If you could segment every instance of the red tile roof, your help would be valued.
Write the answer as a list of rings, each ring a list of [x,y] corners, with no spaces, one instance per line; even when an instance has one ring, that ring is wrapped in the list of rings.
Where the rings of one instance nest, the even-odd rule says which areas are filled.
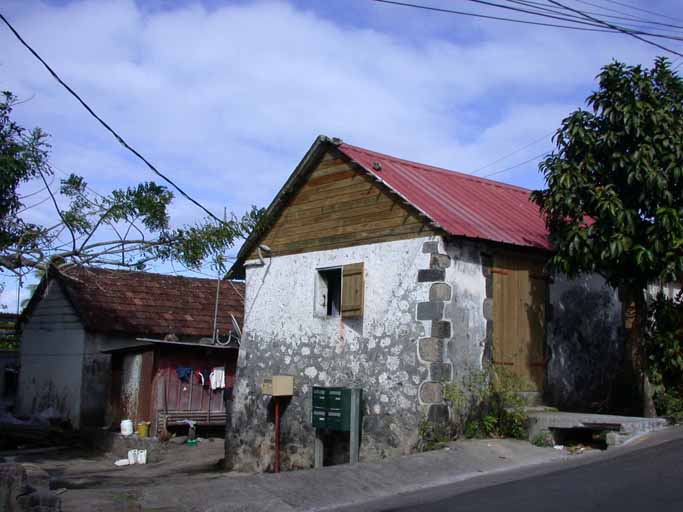
[[[205,279],[140,272],[97,268],[72,268],[63,273],[55,272],[51,274],[58,280],[83,321],[86,329],[97,332],[115,332],[131,334],[138,336],[161,337],[173,333],[180,338],[212,337],[217,283],[215,279]],[[218,327],[221,333],[227,333],[231,328],[230,314],[234,315],[241,324],[244,308],[243,304],[244,284],[223,279],[220,286],[218,317]]]
[[[337,147],[341,152],[362,167],[365,171],[381,181],[451,235],[473,238],[544,249],[551,249],[546,226],[537,206],[529,200],[530,190],[465,174],[404,160],[343,143]],[[380,170],[376,170],[376,163],[380,164]]]

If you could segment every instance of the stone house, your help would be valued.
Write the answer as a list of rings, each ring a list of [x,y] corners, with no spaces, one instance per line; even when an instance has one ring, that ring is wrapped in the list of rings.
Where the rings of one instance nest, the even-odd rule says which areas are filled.
[[[217,291],[217,280],[98,268],[71,268],[65,271],[51,270],[38,287],[21,316],[20,372],[17,413],[25,416],[36,415],[48,409],[79,429],[109,425],[118,426],[121,419],[152,422],[155,429],[185,419],[194,419],[200,424],[225,425],[226,417],[222,390],[208,385],[201,371],[222,368],[225,374],[225,387],[232,385],[237,351],[234,343],[224,344],[233,327],[232,316],[240,325],[243,313],[243,284],[222,280]],[[214,324],[218,331],[219,344],[213,342]]]
[[[391,157],[321,136],[317,139],[267,209],[264,227],[244,242],[229,276],[245,279],[245,324],[235,391],[234,423],[237,449],[233,455],[239,467],[265,470],[272,464],[272,426],[268,398],[259,393],[262,378],[278,374],[295,375],[295,394],[282,417],[282,456],[284,467],[309,467],[313,461],[314,434],[311,425],[311,386],[360,386],[363,390],[361,460],[373,460],[414,450],[421,420],[445,421],[451,413],[443,398],[443,383],[456,382],[485,363],[504,367],[523,378],[529,398],[568,409],[600,408],[607,400],[623,355],[620,341],[621,307],[616,294],[596,275],[573,281],[545,274],[544,265],[550,250],[546,229],[537,207],[528,200],[530,190]]]

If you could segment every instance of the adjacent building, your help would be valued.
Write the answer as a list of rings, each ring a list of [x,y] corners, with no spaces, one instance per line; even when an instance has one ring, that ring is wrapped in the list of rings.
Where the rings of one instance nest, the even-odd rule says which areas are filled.
[[[64,271],[52,270],[44,277],[22,315],[21,364],[17,413],[27,416],[44,414],[68,420],[76,429],[109,425],[117,426],[121,419],[152,422],[154,430],[189,419],[201,424],[218,425],[225,424],[224,389],[232,385],[237,354],[237,332],[232,332],[243,320],[243,287],[241,283],[130,271],[73,267]]]

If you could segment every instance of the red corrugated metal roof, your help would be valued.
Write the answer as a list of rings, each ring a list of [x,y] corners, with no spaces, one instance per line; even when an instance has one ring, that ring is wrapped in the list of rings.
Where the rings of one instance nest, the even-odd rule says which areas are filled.
[[[530,190],[469,175],[404,160],[343,143],[337,149],[361,166],[369,173],[383,182],[451,235],[482,239],[511,244],[546,249],[551,249],[547,230],[538,207],[529,200]],[[380,171],[375,169],[377,163],[381,165]]]

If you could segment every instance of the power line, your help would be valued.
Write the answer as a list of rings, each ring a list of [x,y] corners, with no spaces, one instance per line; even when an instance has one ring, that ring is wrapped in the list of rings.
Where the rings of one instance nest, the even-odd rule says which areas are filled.
[[[510,22],[533,25],[568,29],[585,31],[602,32],[614,32],[610,30],[595,28],[589,28],[574,26],[540,22],[511,18],[502,17],[449,9],[435,7],[392,0],[369,0],[377,3],[393,5],[442,13],[459,15]],[[586,25],[593,25],[588,23],[582,23]]]
[[[540,16],[552,19],[556,19],[564,21],[569,21],[575,23],[584,24],[583,21],[576,22],[572,21],[571,17],[566,15],[560,16],[555,16],[544,14],[526,9],[520,9],[522,8],[508,6],[484,0],[465,0],[474,3],[513,11],[518,12]],[[588,25],[598,26],[597,25],[589,23]]]
[[[535,8],[538,10],[519,9],[521,8],[507,6],[486,0],[465,0],[470,2],[498,8],[516,11],[541,17],[566,21],[579,24],[586,24],[586,21],[580,17],[566,14],[558,16],[545,14],[541,11],[560,13],[562,12],[550,9],[543,9]],[[682,37],[647,32],[640,30],[624,29],[624,26],[609,26],[615,31],[625,32],[625,30],[647,36],[652,37],[676,40],[683,40]],[[591,23],[587,23],[588,26],[599,27],[605,23],[596,19]],[[506,0],[515,3],[519,3],[512,0]]]
[[[553,131],[531,142],[524,146],[501,157],[483,166],[476,169],[469,174],[474,175],[482,170],[487,168],[520,152],[542,141],[547,139],[555,133]]]
[[[603,12],[588,11],[584,11],[585,13],[599,15],[605,18],[634,22],[639,25],[653,25],[677,29],[683,29],[683,25],[675,25],[652,20],[648,20],[641,18],[634,17],[626,13],[603,7],[593,3],[582,0],[575,0],[575,1],[612,12],[623,14],[625,16],[618,16],[607,14]],[[505,0],[511,3],[532,7],[541,11],[550,12],[556,14],[564,14],[576,19],[583,19],[577,16],[568,15],[560,10],[551,7],[547,4],[531,0]]]
[[[17,31],[9,22],[4,15],[0,14],[0,18],[24,47],[26,47],[29,51],[68,92],[108,131],[117,139],[119,143],[132,153],[143,162],[158,176],[169,184],[184,197],[192,203],[201,209],[212,218],[222,224],[225,222],[189,195],[169,178],[162,173],[135,149],[128,144],[123,138],[100,117],[91,108],[70,86],[66,84],[50,66],[46,62],[21,36]]]
[[[505,172],[522,166],[536,160],[541,157],[546,155],[548,153],[544,152],[534,156],[529,159],[514,165],[482,176],[482,178],[488,178]]]
[[[595,7],[604,11],[619,14],[626,16],[635,16],[634,14],[620,10],[608,7],[585,0],[573,0],[576,2]],[[648,12],[649,14],[653,14],[669,20],[676,20],[681,21],[679,19],[651,12]],[[584,11],[590,14],[594,14],[603,15],[607,17],[617,17],[613,16],[604,15],[604,13],[599,13]],[[679,27],[676,25],[669,25],[661,22],[662,25],[666,26]],[[652,21],[652,23],[659,24],[659,22]],[[639,18],[631,18],[634,19],[641,19]]]
[[[568,7],[555,0],[547,0],[551,3],[555,5],[578,14],[588,19],[599,23],[605,26],[624,33],[645,43],[663,50],[670,53],[683,57],[682,53],[678,52],[653,41],[646,39],[633,32],[612,24],[593,17],[579,10]]]
[[[657,16],[668,19],[672,19],[680,21],[683,21],[682,19],[663,14],[638,7],[628,4],[624,3],[614,0],[603,0],[603,1],[630,9],[638,11]]]
[[[606,24],[600,20],[592,20],[588,21],[575,16],[567,15],[563,17],[553,16],[540,12],[518,9],[482,0],[466,0],[473,2],[499,8],[515,10],[520,12],[545,18],[565,20],[575,25],[566,25],[554,23],[548,23],[524,19],[503,17],[436,7],[394,0],[370,0],[379,3],[400,6],[442,13],[459,15],[525,24],[558,28],[596,32],[637,34],[652,37],[679,41],[683,41],[683,37],[643,31]],[[665,49],[665,47],[658,45],[661,49]],[[607,29],[595,27],[608,27]]]

